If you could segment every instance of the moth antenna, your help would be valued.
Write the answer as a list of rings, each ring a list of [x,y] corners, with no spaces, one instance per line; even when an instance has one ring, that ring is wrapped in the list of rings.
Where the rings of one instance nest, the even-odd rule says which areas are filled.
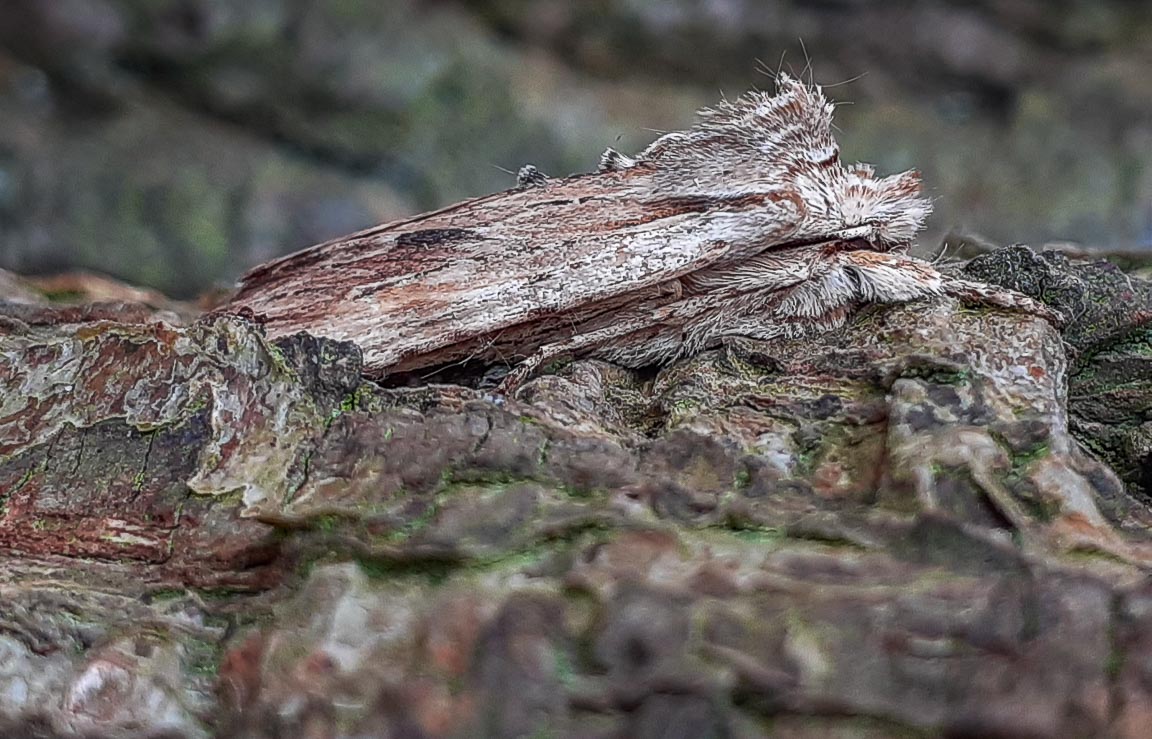
[[[855,76],[839,82],[821,85],[824,89],[850,84],[861,79],[869,73],[865,71]],[[842,104],[838,102],[837,105]]]
[[[947,239],[942,239],[938,252],[928,261],[933,265],[939,264],[946,256],[949,246]]]
[[[756,57],[754,70],[757,74],[761,74],[771,78],[774,77],[774,73],[760,57]]]
[[[515,364],[507,358],[500,349],[495,347],[495,343],[496,339],[493,339],[490,346],[494,351],[499,362],[509,367],[511,367]]]
[[[853,101],[836,101],[831,103],[834,108],[838,108],[842,106],[850,106],[856,103]],[[843,131],[834,121],[830,123],[831,128],[838,133],[843,134]]]
[[[759,66],[758,72],[770,78],[774,83],[778,83],[781,72],[782,72],[787,49],[782,51],[776,70],[766,64],[762,59],[758,58],[756,60]]]
[[[807,51],[806,46],[802,37],[798,37],[798,41],[805,59],[805,66],[801,73],[797,77],[802,81],[806,72],[808,75],[808,85],[814,85],[814,73],[812,66],[811,58]]]

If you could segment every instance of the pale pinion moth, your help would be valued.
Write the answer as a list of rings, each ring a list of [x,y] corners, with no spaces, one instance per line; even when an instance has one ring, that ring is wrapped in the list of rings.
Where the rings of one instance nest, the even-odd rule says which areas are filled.
[[[518,188],[470,200],[321,244],[251,270],[224,311],[253,315],[273,338],[301,331],[356,342],[363,350],[366,374],[376,378],[433,374],[438,369],[469,361],[516,364],[503,383],[509,391],[552,359],[590,355],[633,367],[658,364],[714,346],[727,337],[795,337],[840,326],[857,306],[871,302],[901,302],[942,295],[1033,313],[1057,323],[1061,318],[1042,304],[1012,292],[945,275],[905,252],[931,210],[914,171],[878,178],[870,165],[842,165],[832,133],[833,106],[818,88],[781,73],[775,95],[755,91],[702,112],[694,128],[661,136],[634,159],[608,149],[597,172],[549,180],[533,168]]]

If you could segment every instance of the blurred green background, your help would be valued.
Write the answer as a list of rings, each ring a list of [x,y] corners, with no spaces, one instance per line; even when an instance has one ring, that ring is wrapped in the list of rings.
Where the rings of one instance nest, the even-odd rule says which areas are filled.
[[[0,267],[28,273],[91,268],[182,297],[228,283],[254,263],[375,223],[513,185],[515,169],[529,161],[553,176],[591,170],[604,146],[636,151],[662,131],[687,126],[695,109],[754,86],[771,87],[764,69],[806,70],[837,100],[855,102],[837,111],[844,158],[874,162],[883,170],[919,167],[938,206],[925,245],[956,228],[1001,241],[1075,240],[1091,247],[1130,248],[1152,245],[1152,3],[1120,0],[793,0],[4,0],[0,9]]]

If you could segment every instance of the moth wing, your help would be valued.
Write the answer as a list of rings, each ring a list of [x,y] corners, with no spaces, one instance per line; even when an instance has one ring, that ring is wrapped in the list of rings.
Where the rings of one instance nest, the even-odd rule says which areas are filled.
[[[254,269],[242,279],[240,290],[222,311],[251,310],[273,338],[301,331],[359,343],[364,352],[366,370],[376,373],[443,348],[497,333],[507,328],[649,288],[706,267],[745,256],[750,246],[762,248],[784,240],[797,228],[799,204],[790,198],[764,195],[717,200],[697,197],[655,197],[649,188],[629,186],[641,174],[636,171],[573,177],[542,187],[496,194],[322,244]]]

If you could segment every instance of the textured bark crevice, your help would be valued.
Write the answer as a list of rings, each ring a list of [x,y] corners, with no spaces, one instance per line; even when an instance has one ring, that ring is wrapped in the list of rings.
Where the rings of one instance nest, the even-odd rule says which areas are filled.
[[[0,657],[0,713],[15,731],[51,735],[283,736],[315,732],[367,736],[664,735],[675,728],[740,736],[917,735],[1143,736],[1152,705],[1142,666],[1152,645],[1147,615],[1152,515],[1127,450],[1139,449],[1147,389],[1147,283],[1106,266],[1006,249],[963,267],[970,275],[1003,282],[1079,316],[1062,336],[1040,319],[941,301],[868,309],[839,331],[806,341],[737,342],[645,375],[595,360],[572,362],[530,382],[515,399],[453,384],[385,389],[363,379],[357,346],[302,334],[271,342],[244,319],[214,317],[187,322],[140,307],[3,307],[6,328],[0,338]]]

